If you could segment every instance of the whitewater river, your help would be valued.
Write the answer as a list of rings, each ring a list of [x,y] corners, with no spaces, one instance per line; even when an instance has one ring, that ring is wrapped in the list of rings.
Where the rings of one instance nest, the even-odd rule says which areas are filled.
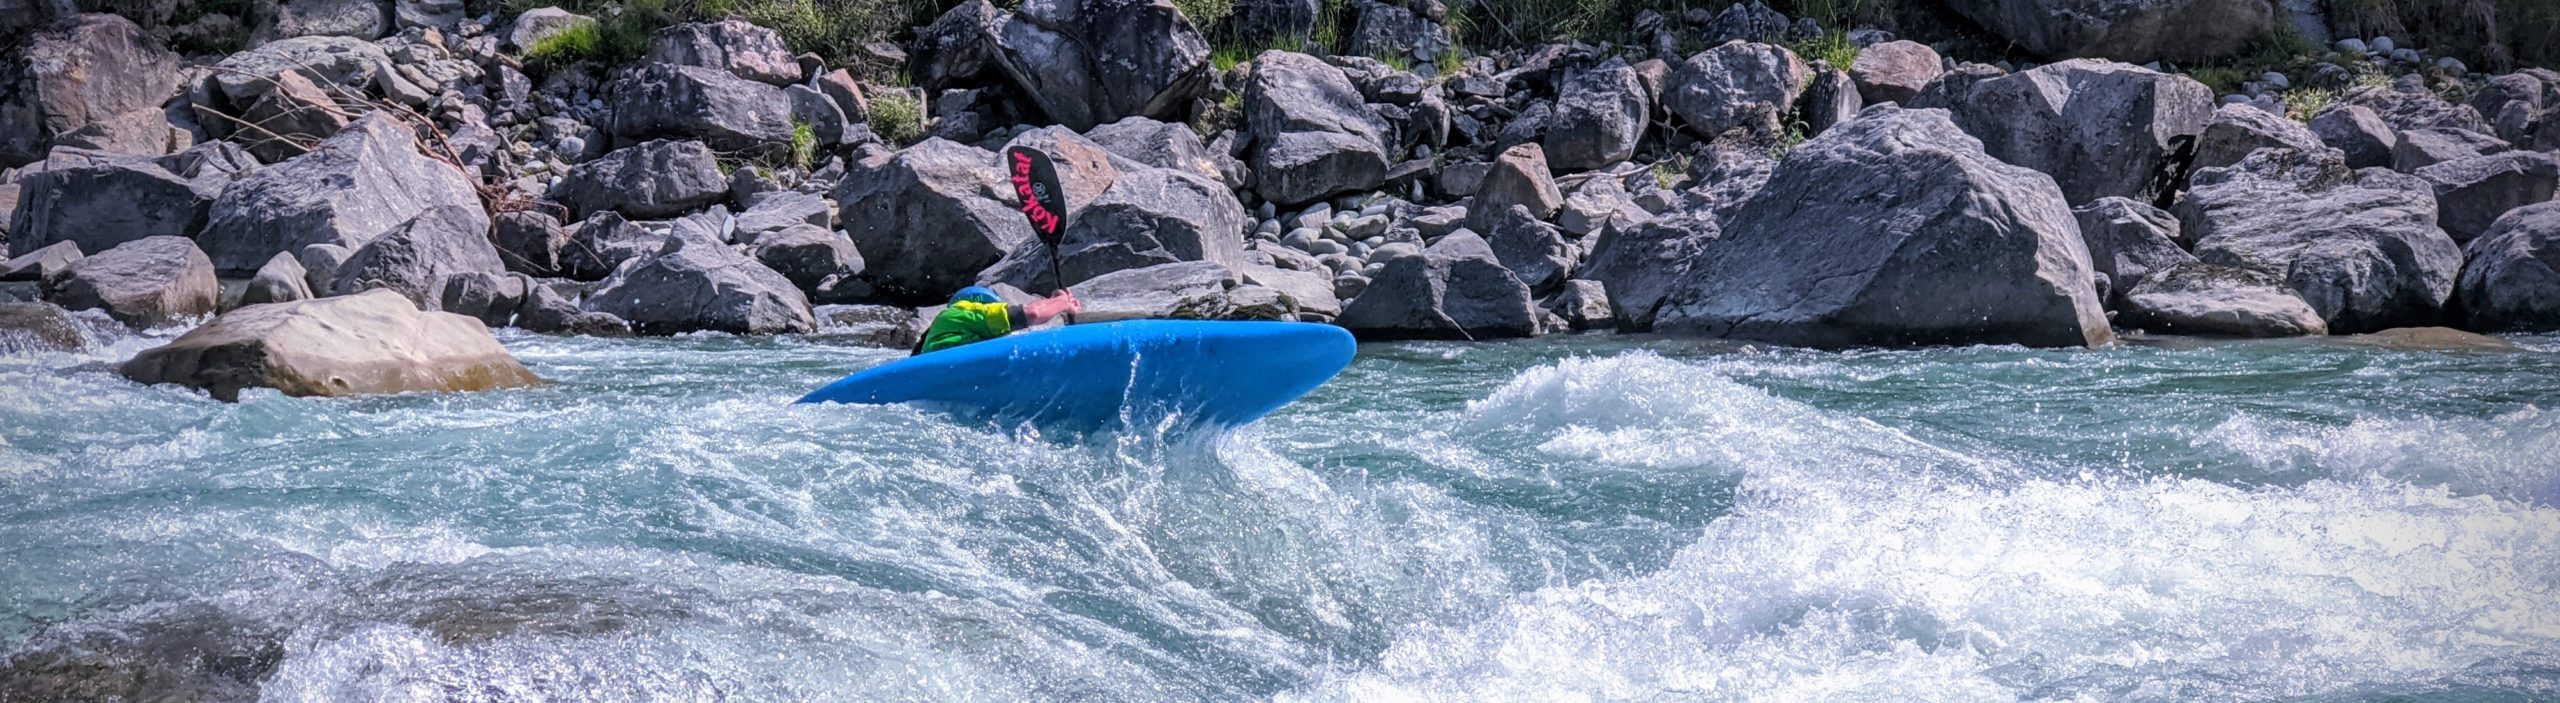
[[[0,702],[134,694],[173,700],[1058,701],[2096,700],[2524,701],[2560,699],[2560,337],[2512,337],[2523,353],[2398,352],[2320,341],[2131,344],[2091,352],[1984,348],[1834,353],[1608,337],[1502,343],[1367,345],[1345,375],[1272,419],[1224,438],[1169,439],[1136,433],[1071,442],[952,424],[906,408],[788,405],[800,392],[895,355],[812,339],[563,340],[506,333],[503,340],[552,386],[505,392],[314,401],[253,392],[240,405],[120,381],[107,367],[156,341],[124,338],[90,354],[0,355]]]

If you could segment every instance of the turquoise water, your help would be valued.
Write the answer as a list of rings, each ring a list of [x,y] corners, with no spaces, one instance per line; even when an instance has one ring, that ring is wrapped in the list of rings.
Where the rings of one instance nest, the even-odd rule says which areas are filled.
[[[787,405],[808,389],[894,354],[839,346],[827,338],[608,341],[501,335],[552,386],[484,394],[307,400],[254,392],[240,405],[119,381],[107,366],[157,341],[122,338],[93,353],[0,356],[0,701],[40,700],[86,690],[270,701],[574,700],[2551,700],[2560,697],[2560,337],[2521,337],[2515,353],[2396,352],[2318,341],[2135,344],[2088,352],[1985,348],[1833,353],[1622,337],[1366,346],[1350,372],[1271,420],[1226,437],[1165,439],[1138,432],[1062,444],[1033,433],[962,427],[909,409]]]

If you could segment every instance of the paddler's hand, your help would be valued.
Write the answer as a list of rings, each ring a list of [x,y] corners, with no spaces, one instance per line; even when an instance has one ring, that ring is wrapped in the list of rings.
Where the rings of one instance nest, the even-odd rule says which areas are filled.
[[[1044,324],[1061,315],[1070,315],[1081,312],[1083,308],[1080,301],[1070,291],[1062,290],[1047,298],[1029,303],[1024,305],[1024,311],[1031,317],[1032,325]]]

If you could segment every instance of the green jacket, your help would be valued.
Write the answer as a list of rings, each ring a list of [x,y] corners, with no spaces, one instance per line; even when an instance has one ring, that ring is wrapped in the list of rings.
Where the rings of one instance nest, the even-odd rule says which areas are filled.
[[[997,303],[982,303],[963,300],[952,304],[941,311],[928,326],[915,353],[927,353],[1004,336],[1028,324],[1028,317],[1020,306]]]

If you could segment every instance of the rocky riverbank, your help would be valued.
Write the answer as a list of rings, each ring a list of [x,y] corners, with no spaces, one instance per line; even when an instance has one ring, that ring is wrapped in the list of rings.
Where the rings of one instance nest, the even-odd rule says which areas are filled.
[[[1012,11],[974,0],[847,56],[797,52],[781,31],[740,20],[666,22],[620,58],[593,47],[628,18],[419,0],[301,0],[256,11],[254,38],[232,53],[179,54],[190,29],[113,14],[37,9],[9,53],[0,135],[8,297],[149,327],[189,323],[233,308],[390,290],[416,309],[561,335],[794,334],[851,326],[883,346],[908,343],[923,308],[967,284],[1027,295],[1067,284],[1102,315],[1329,321],[1369,339],[1498,339],[1594,330],[1657,331],[1816,346],[1970,344],[2101,345],[2124,333],[2291,337],[2445,325],[2485,332],[2560,328],[2560,73],[2534,67],[2492,76],[2385,38],[2301,42],[2301,18],[2255,0],[2128,4],[2098,21],[2124,31],[2071,34],[2031,20],[2043,0],[1950,6],[2029,57],[1942,55],[1980,42],[1915,42],[1872,27],[1834,27],[1755,4],[1639,15],[1616,42],[1544,42],[1476,53],[1454,45],[1447,5],[1359,2],[1353,15],[1296,21],[1295,3],[1249,4],[1205,33],[1176,4],[1033,0]],[[1057,157],[1071,219],[1055,261],[1018,213],[994,155],[1019,144]],[[2236,84],[2178,67],[2265,46],[2275,36],[2297,49]],[[439,323],[410,326],[443,331],[466,365],[487,361],[476,330]],[[28,308],[4,318],[59,326],[59,312]],[[1257,52],[1226,40],[1247,24],[1261,35]]]

